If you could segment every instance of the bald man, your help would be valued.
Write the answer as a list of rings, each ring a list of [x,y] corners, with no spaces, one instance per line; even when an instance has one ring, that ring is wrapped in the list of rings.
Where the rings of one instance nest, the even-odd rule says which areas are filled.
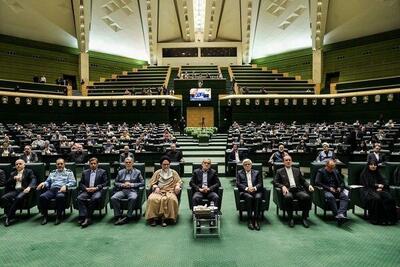
[[[5,226],[10,226],[15,219],[15,213],[19,206],[28,196],[32,189],[32,188],[36,186],[36,178],[32,170],[25,168],[25,164],[24,160],[20,159],[15,162],[15,170],[11,173],[9,178],[6,182],[6,194],[1,197],[1,202],[5,210],[6,217],[4,223]]]

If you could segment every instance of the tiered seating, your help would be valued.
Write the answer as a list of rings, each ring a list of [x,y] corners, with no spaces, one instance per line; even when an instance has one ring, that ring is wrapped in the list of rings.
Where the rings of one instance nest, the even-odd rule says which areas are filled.
[[[263,68],[253,68],[252,66],[232,65],[230,67],[232,71],[233,77],[236,83],[239,88],[245,88],[243,93],[248,94],[266,94],[314,94],[314,84],[308,83],[308,80],[298,80],[294,77],[287,77],[280,73],[273,73],[271,70],[267,71],[261,69]]]
[[[50,94],[63,95],[67,93],[67,86],[65,86],[54,84],[40,83],[36,83],[21,81],[6,80],[0,79],[0,90],[2,91],[23,92],[27,93]]]
[[[182,79],[194,79],[205,78],[205,79],[209,78],[216,79],[220,78],[220,71],[218,67],[219,66],[208,65],[210,66],[183,66],[181,67],[180,76]]]
[[[94,82],[93,85],[87,87],[88,91],[88,95],[121,95],[125,94],[125,91],[128,90],[133,94],[143,94],[143,88],[150,88],[151,94],[159,94],[159,88],[163,86],[167,81],[166,81],[169,68],[168,66],[150,66],[144,69],[139,69],[134,72],[128,72],[122,75],[117,75],[116,77],[105,79],[105,81],[99,82]]]
[[[340,82],[336,84],[336,89],[337,93],[343,93],[352,92],[365,91],[381,89],[400,88],[400,76],[393,76],[391,77],[377,78],[373,79],[361,80],[345,82]]]

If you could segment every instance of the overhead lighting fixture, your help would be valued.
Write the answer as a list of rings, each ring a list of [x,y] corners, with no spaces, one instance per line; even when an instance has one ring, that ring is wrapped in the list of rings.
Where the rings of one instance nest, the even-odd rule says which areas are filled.
[[[202,33],[204,32],[205,18],[206,0],[193,0],[193,8],[194,20],[194,24],[195,32]]]

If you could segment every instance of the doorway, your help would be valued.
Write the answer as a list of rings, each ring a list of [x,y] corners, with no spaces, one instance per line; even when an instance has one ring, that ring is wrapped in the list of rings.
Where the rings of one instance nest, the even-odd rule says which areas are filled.
[[[330,73],[326,73],[325,82],[325,86],[323,92],[320,93],[330,93],[330,85],[333,83],[338,83],[339,81],[340,72],[332,72]]]
[[[76,76],[74,75],[69,75],[63,74],[63,79],[67,81],[67,85],[71,85],[73,90],[77,90],[78,89],[77,86]]]

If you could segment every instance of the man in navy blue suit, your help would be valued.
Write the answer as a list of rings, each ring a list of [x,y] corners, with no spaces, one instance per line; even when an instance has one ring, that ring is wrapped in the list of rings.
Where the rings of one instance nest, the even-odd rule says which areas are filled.
[[[91,218],[93,213],[93,208],[97,206],[100,201],[102,196],[102,192],[103,188],[107,186],[108,180],[107,173],[104,169],[98,168],[98,158],[91,158],[89,161],[90,168],[82,172],[82,177],[80,183],[80,194],[78,197],[78,205],[79,209],[80,225],[84,228],[90,225],[92,222]]]
[[[240,198],[244,199],[246,204],[247,211],[248,217],[248,229],[260,231],[260,225],[258,219],[259,212],[261,207],[263,190],[263,183],[261,175],[259,171],[252,169],[252,161],[249,159],[243,159],[243,169],[238,171],[236,179],[236,184],[239,190],[240,194]]]

